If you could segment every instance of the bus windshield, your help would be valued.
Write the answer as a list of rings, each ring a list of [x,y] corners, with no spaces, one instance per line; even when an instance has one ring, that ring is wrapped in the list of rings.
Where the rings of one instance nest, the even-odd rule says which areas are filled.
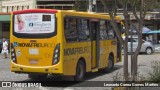
[[[45,13],[28,13],[24,14],[16,14],[14,17],[14,33],[21,34],[43,34],[54,33],[55,31],[55,14]]]

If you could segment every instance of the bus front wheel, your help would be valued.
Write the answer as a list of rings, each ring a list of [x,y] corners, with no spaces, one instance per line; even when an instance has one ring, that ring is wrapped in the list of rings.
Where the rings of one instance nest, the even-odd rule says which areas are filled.
[[[80,60],[77,65],[76,70],[76,75],[74,76],[74,80],[77,81],[82,81],[84,79],[85,73],[85,66],[84,62]]]

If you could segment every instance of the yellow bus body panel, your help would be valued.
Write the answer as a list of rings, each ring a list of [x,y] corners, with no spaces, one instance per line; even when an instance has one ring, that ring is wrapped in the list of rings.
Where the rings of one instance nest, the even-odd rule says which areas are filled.
[[[64,54],[64,74],[67,75],[72,74],[70,75],[75,75],[76,69],[76,68],[78,61],[79,60],[83,58],[85,61],[87,68],[86,66],[86,71],[90,71],[91,69],[91,53],[90,55],[91,51],[91,43],[89,42],[81,42],[77,43],[67,43],[63,46],[65,46],[64,51],[65,51]],[[75,52],[71,53],[68,51],[73,50],[74,48]]]
[[[11,32],[11,39],[10,39],[12,44],[16,42],[25,43],[32,43],[31,41],[33,40],[37,42],[36,43],[44,44],[47,43],[48,47],[43,48],[39,47],[40,48],[30,47],[14,47],[15,49],[17,61],[17,64],[15,64],[11,59],[10,66],[11,71],[15,72],[19,72],[30,73],[30,72],[41,73],[63,74],[63,67],[62,69],[63,61],[63,50],[60,51],[60,57],[61,57],[58,64],[54,65],[52,65],[53,53],[55,48],[57,44],[62,42],[63,39],[61,37],[62,35],[60,30],[62,29],[60,24],[59,23],[57,29],[61,29],[56,32],[59,33],[55,36],[51,38],[43,39],[20,39],[14,36],[13,37],[12,29]],[[35,50],[35,49],[38,50],[38,54],[37,55],[31,54],[30,53],[32,49]],[[30,61],[33,60],[39,62],[36,64],[31,64]],[[13,17],[13,13],[11,16],[11,21],[12,22]],[[19,56],[17,53],[19,50],[21,53]],[[57,17],[60,17],[60,14],[57,14]],[[60,22],[61,18],[58,18],[59,22]],[[63,48],[63,45],[60,46]],[[12,27],[12,23],[11,23],[11,27]],[[34,43],[36,42],[32,42]]]
[[[99,67],[96,67],[96,43],[94,40],[92,44],[91,45],[91,41],[79,42],[66,42],[64,32],[64,17],[67,16],[71,16],[86,18],[94,18],[106,20],[110,20],[109,16],[105,15],[95,14],[80,12],[72,12],[60,10],[58,10],[57,14],[56,12],[57,22],[57,34],[54,36],[50,38],[44,39],[28,39],[18,38],[14,36],[13,37],[12,28],[13,28],[12,24],[13,14],[11,14],[11,34],[10,32],[11,38],[11,43],[17,42],[26,43],[31,43],[31,40],[36,40],[37,43],[42,43],[42,44],[46,43],[50,43],[51,44],[50,48],[32,48],[26,47],[28,48],[20,47],[14,47],[16,52],[20,50],[21,51],[22,51],[20,56],[17,56],[17,63],[18,64],[14,63],[11,59],[10,66],[11,71],[15,72],[19,72],[30,73],[30,72],[37,73],[59,74],[66,75],[75,75],[76,73],[76,68],[78,61],[83,59],[85,63],[86,67],[86,72],[90,72],[91,71],[95,68],[99,68],[98,69],[106,67],[108,62],[109,54],[113,53],[114,57],[114,63],[118,62],[117,61],[117,45],[113,42],[117,42],[116,39],[106,40],[100,40],[100,52],[99,63]],[[57,44],[60,44],[60,60],[58,64],[54,65],[52,65],[52,61],[53,55],[54,50]],[[39,53],[38,55],[30,55],[29,52],[30,49],[36,49],[40,52]],[[36,64],[31,64],[29,61],[31,60],[36,60],[39,62]],[[116,17],[116,20],[121,20],[121,18],[120,17]],[[68,52],[71,50],[72,51],[73,49],[73,53]]]

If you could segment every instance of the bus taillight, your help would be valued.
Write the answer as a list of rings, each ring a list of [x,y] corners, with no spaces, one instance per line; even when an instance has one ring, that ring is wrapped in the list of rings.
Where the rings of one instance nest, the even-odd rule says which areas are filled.
[[[60,58],[60,44],[57,44],[54,50],[53,59],[52,64],[54,65],[58,63]]]
[[[15,51],[15,47],[14,49],[13,44],[11,44],[11,60],[15,63],[17,63],[16,55]]]

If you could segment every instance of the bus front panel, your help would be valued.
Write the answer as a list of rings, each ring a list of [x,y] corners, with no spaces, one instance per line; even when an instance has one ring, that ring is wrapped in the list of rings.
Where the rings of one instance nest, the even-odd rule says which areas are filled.
[[[62,74],[62,62],[60,56],[60,51],[61,47],[60,40],[58,40],[57,29],[56,23],[57,21],[56,14],[54,13],[46,13],[36,12],[35,14],[32,10],[31,14],[30,12],[19,14],[20,13],[12,15],[13,20],[12,18],[11,42],[11,71],[16,72],[20,72],[31,73],[29,72],[36,73],[57,73]]]

